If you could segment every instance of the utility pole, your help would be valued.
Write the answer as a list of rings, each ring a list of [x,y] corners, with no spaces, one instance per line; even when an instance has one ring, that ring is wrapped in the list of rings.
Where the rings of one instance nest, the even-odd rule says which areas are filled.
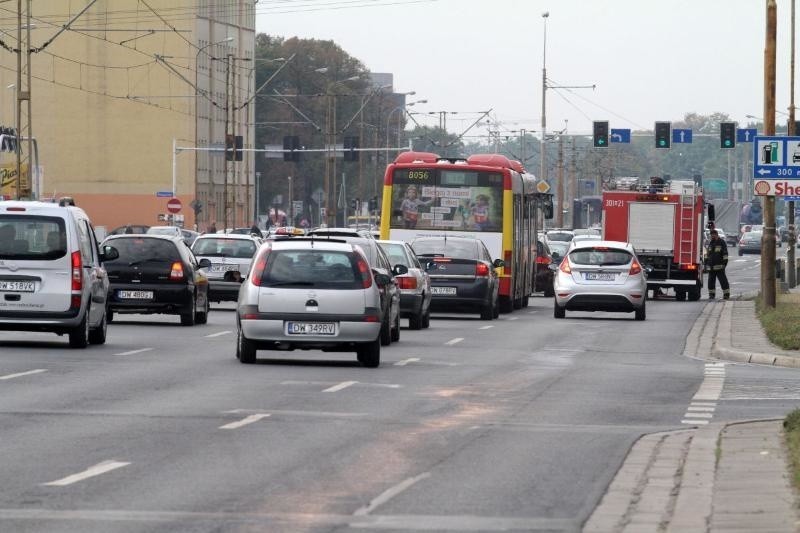
[[[776,0],[766,0],[766,31],[764,57],[764,136],[775,136],[776,65],[777,15],[777,7]],[[776,274],[775,270],[776,258],[775,225],[775,196],[764,196],[763,220],[764,229],[762,238],[761,287],[763,305],[768,308],[776,308]]]
[[[230,87],[231,65],[233,54],[229,53],[226,56],[226,73],[225,84],[226,88],[225,101],[225,124],[224,128],[225,134],[224,182],[223,193],[223,222],[224,230],[228,230],[229,210],[228,182],[229,180],[229,164],[231,157],[229,153],[230,143],[231,138],[230,129],[232,105],[231,106],[232,97]],[[233,148],[235,154],[235,139]]]
[[[559,135],[558,155],[557,178],[557,184],[556,188],[557,192],[555,196],[556,203],[555,207],[556,211],[556,226],[562,229],[564,220],[563,215],[564,193],[565,189],[564,176],[563,142],[564,138],[563,135]]]
[[[575,138],[571,136],[571,151],[570,172],[569,183],[568,185],[569,191],[567,195],[568,211],[570,213],[572,220],[570,221],[573,229],[575,229],[575,224],[574,201],[576,197],[576,155]]]
[[[787,220],[788,232],[787,255],[787,283],[790,289],[796,286],[796,261],[795,256],[796,240],[795,217],[795,202],[790,200],[787,204]],[[795,78],[795,0],[791,0],[791,20],[790,85],[790,100],[789,111],[788,134],[790,137],[796,135],[800,132],[795,131],[795,109],[794,100]]]
[[[33,168],[32,147],[31,82],[31,43],[30,39],[31,21],[31,0],[18,0],[17,33],[18,48],[16,52],[17,56],[16,97],[16,187],[15,196],[18,201],[23,195],[23,185],[22,178],[23,160],[27,158],[28,176],[28,187],[33,195],[32,183],[34,172],[39,170]],[[25,158],[22,152],[22,142],[23,138],[27,138]],[[26,102],[25,107],[25,123],[23,123],[23,102]]]

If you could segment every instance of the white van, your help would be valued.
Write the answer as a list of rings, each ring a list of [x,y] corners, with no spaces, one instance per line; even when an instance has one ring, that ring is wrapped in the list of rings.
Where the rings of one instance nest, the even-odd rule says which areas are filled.
[[[115,248],[107,247],[101,251],[88,215],[66,198],[58,204],[29,201],[0,201],[0,331],[41,331],[68,335],[70,347],[83,349],[89,344],[104,344],[106,339],[106,304],[109,282],[102,262],[119,256]]]

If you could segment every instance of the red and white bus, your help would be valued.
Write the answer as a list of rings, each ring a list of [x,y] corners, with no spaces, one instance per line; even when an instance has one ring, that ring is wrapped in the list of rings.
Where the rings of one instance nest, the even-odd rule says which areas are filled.
[[[395,161],[387,166],[384,181],[380,232],[383,239],[411,241],[418,237],[447,235],[476,237],[484,242],[493,258],[503,259],[505,266],[500,269],[500,311],[507,312],[526,306],[534,285],[537,230],[542,225],[540,212],[547,211],[552,216],[551,195],[537,194],[535,177],[525,171],[521,164],[498,154],[473,155],[465,159],[442,158],[436,154],[424,152],[406,152],[398,155]]]

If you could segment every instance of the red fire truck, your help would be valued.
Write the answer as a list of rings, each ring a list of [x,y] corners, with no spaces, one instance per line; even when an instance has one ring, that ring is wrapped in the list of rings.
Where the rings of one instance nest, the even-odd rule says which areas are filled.
[[[700,299],[703,282],[703,233],[705,221],[704,201],[701,187],[691,181],[672,181],[667,184],[640,188],[636,190],[606,190],[602,194],[603,228],[603,239],[630,242],[635,249],[640,261],[648,270],[648,289],[654,290],[672,288],[675,293],[676,300],[696,300]]]

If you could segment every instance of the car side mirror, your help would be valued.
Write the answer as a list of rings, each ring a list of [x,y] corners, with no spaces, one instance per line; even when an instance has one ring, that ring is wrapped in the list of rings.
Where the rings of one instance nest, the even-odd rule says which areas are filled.
[[[115,260],[119,258],[119,254],[118,250],[114,247],[110,245],[105,245],[102,247],[102,251],[100,255],[100,261],[102,262],[107,261],[111,261]]]
[[[505,266],[505,262],[501,259],[498,258],[493,261],[493,267],[496,268],[504,267]]]
[[[390,284],[392,280],[390,276],[386,274],[373,271],[376,284],[381,287],[383,287]]]
[[[397,264],[393,266],[392,272],[395,276],[399,275],[403,275],[408,273],[408,267],[402,264]]]
[[[210,260],[207,258],[203,258],[199,260],[198,264],[200,268],[210,268],[212,264]]]

